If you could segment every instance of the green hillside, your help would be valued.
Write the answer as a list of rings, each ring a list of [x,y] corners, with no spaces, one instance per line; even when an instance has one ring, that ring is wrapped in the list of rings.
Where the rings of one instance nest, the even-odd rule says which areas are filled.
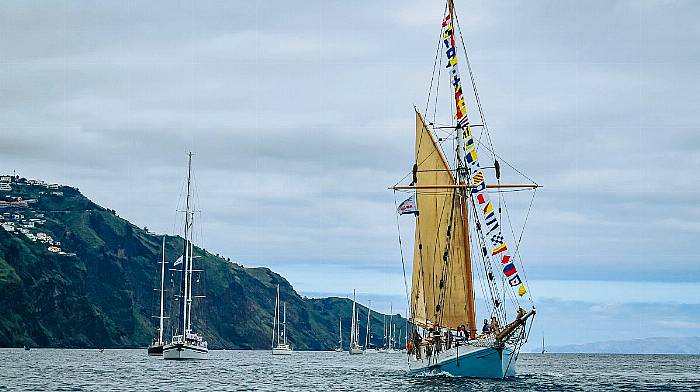
[[[13,205],[0,209],[1,223],[9,227],[12,221],[14,231],[0,230],[0,347],[22,346],[90,348],[146,347],[154,335],[156,320],[151,316],[157,313],[157,293],[153,289],[159,286],[159,265],[162,237],[136,227],[109,210],[90,201],[75,188],[64,186],[54,190],[42,185],[30,185],[23,179],[14,179],[11,191],[0,191],[0,199]],[[213,349],[267,349],[270,345],[276,285],[280,285],[282,299],[286,301],[290,340],[295,349],[329,350],[337,346],[339,315],[343,320],[344,340],[347,347],[352,301],[339,298],[312,299],[302,298],[284,278],[266,268],[247,268],[196,247],[196,268],[202,269],[200,288],[207,296],[195,305],[194,323]],[[181,237],[167,236],[166,241],[166,257],[172,261],[178,258],[183,245]],[[374,345],[382,345],[383,315],[374,313],[372,324]],[[172,286],[168,281],[168,313],[176,316],[177,303],[173,298],[179,279],[174,274]],[[366,309],[361,307],[361,341],[364,341]],[[404,320],[396,321],[397,328],[404,329]],[[166,324],[166,332],[172,329]]]

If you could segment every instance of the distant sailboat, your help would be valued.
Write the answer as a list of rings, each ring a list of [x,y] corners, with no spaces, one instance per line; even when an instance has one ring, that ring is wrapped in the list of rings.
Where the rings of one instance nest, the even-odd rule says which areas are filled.
[[[352,355],[363,354],[363,348],[359,344],[359,324],[358,315],[356,307],[355,290],[353,290],[353,298],[352,315],[351,332],[349,352]]]
[[[275,318],[273,322],[272,352],[273,355],[290,355],[292,352],[291,346],[287,343],[286,322],[286,303],[283,304],[282,309],[282,320],[280,323],[280,289],[278,284],[277,287],[277,294],[275,306]]]
[[[371,346],[371,301],[368,301],[368,311],[366,331],[366,336],[365,343],[364,352],[368,354],[372,353],[376,353],[378,352],[376,348],[372,347]]]
[[[390,303],[390,311],[389,322],[387,325],[387,319],[385,314],[384,319],[384,323],[385,327],[384,338],[385,340],[384,347],[378,350],[378,352],[383,353],[395,353],[399,351],[395,349],[395,326],[393,323],[393,304]]]
[[[433,78],[449,78],[449,83],[431,83],[426,113],[430,104],[434,101],[433,120],[429,121],[415,108],[416,140],[412,172],[405,177],[412,179],[410,184],[390,187],[396,192],[409,192],[411,196],[397,207],[397,215],[413,214],[415,218],[415,234],[410,302],[410,322],[412,330],[407,346],[409,373],[418,375],[445,374],[457,377],[503,378],[515,374],[517,355],[528,334],[525,322],[536,313],[527,291],[524,274],[515,267],[519,244],[508,248],[505,238],[506,218],[501,219],[501,212],[508,210],[502,195],[492,204],[490,194],[507,190],[533,190],[539,187],[536,183],[522,184],[501,184],[499,158],[493,148],[479,98],[474,85],[474,98],[478,105],[481,124],[472,124],[468,118],[462,81],[475,78],[460,78],[457,57],[457,43],[462,39],[452,0],[448,0],[440,31],[439,46],[443,46],[446,59],[436,57]],[[482,310],[487,317],[481,334],[477,335],[473,260],[482,262],[483,270],[479,275],[487,308]],[[450,119],[438,122],[437,113],[448,113],[436,110],[439,97],[448,96],[438,89],[446,84],[450,90]],[[481,167],[478,157],[491,152],[494,162]],[[486,178],[492,168],[495,173],[495,181],[487,185]],[[522,306],[532,306],[526,311]],[[482,135],[474,135],[478,129]]]
[[[148,356],[162,356],[164,343],[163,337],[164,325],[164,293],[165,263],[166,265],[165,256],[165,236],[163,236],[162,248],[161,271],[161,283],[159,291],[160,304],[158,337],[153,339],[153,341],[148,348]]]
[[[180,303],[180,324],[177,328],[182,328],[182,333],[173,336],[171,342],[167,344],[163,347],[163,358],[169,360],[192,359],[208,359],[208,344],[198,333],[193,330],[191,320],[191,314],[193,298],[192,292],[193,254],[193,228],[194,213],[191,209],[191,181],[192,153],[188,153],[188,165],[187,188],[184,233],[184,241],[181,273],[182,273]]]
[[[335,351],[338,352],[342,352],[343,350],[342,328],[342,319],[339,318],[339,334],[338,347],[336,347]]]
[[[541,354],[545,354],[546,353],[545,344],[545,339],[544,334],[543,332],[542,339],[542,347]]]

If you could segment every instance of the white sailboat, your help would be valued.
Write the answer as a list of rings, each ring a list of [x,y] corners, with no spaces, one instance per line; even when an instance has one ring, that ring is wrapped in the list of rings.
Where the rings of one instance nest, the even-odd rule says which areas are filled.
[[[353,290],[353,301],[352,314],[351,331],[349,351],[351,355],[363,354],[363,348],[359,344],[359,323],[356,305],[355,290]]]
[[[371,346],[371,301],[372,300],[368,301],[368,311],[366,331],[366,337],[365,341],[364,352],[367,354],[377,353],[379,351],[375,348]]]
[[[385,329],[385,334],[384,336],[385,340],[385,346],[378,351],[384,353],[395,353],[400,352],[395,349],[395,326],[393,323],[393,305],[394,304],[390,303],[390,309],[389,324],[386,323],[386,315],[384,319]]]
[[[335,351],[338,352],[342,352],[343,350],[342,328],[342,320],[343,319],[339,318],[339,334],[338,347],[336,347]]]
[[[153,340],[147,351],[149,356],[162,356],[164,343],[163,337],[164,325],[164,293],[165,263],[166,265],[165,256],[165,236],[163,236],[162,250],[161,273],[160,297],[159,320],[158,337],[153,339]]]
[[[501,184],[499,158],[495,153],[476,89],[473,84],[481,124],[472,124],[467,116],[466,101],[461,80],[474,80],[468,62],[469,79],[460,79],[457,57],[457,43],[462,34],[454,32],[459,26],[452,0],[448,0],[442,25],[439,45],[444,48],[446,63],[440,58],[434,77],[449,77],[450,99],[454,98],[450,121],[437,121],[437,105],[440,83],[431,84],[435,107],[429,123],[416,108],[416,129],[415,156],[410,185],[393,185],[394,192],[408,192],[411,196],[397,207],[398,215],[411,214],[415,215],[415,235],[410,300],[410,320],[412,331],[407,346],[409,373],[422,375],[445,374],[457,377],[502,378],[515,375],[518,352],[528,336],[527,320],[536,313],[526,286],[521,263],[515,267],[519,243],[509,250],[503,232],[509,220],[501,220],[501,211],[507,209],[502,190],[533,190],[539,187],[536,183],[522,184]],[[477,334],[473,263],[477,265],[486,306],[482,310],[486,316],[481,334]],[[492,153],[493,165],[481,167],[478,156]],[[495,182],[485,183],[493,168]],[[498,203],[491,203],[491,193],[498,193]],[[476,135],[479,130],[486,144],[480,144],[482,138]],[[443,146],[455,152],[446,153]],[[531,306],[527,312],[522,306]]]
[[[194,213],[191,209],[191,179],[192,153],[188,153],[188,165],[187,188],[184,233],[184,246],[182,260],[182,269],[180,316],[180,322],[178,326],[182,332],[173,336],[171,342],[167,344],[163,347],[163,358],[169,360],[194,359],[208,359],[208,344],[198,333],[193,330],[191,320],[192,301],[193,297],[192,293],[193,253],[193,227]]]
[[[275,318],[273,322],[272,351],[272,355],[290,355],[292,352],[291,346],[287,343],[286,322],[286,303],[283,303],[282,320],[280,323],[280,289],[278,284],[277,286],[277,294],[275,306]]]

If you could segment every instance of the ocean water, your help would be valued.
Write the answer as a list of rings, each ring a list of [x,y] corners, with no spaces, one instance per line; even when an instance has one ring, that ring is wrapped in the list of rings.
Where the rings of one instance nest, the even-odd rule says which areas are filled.
[[[146,350],[74,350],[52,349],[0,349],[0,391],[34,390],[79,391],[185,391],[189,390],[228,391],[413,391],[700,391],[700,356],[646,355],[532,354],[520,354],[517,378],[503,380],[458,379],[447,377],[414,377],[406,375],[405,356],[401,354],[375,354],[352,356],[345,352],[295,352],[290,356],[273,356],[267,351],[211,351],[209,360],[184,362],[168,361],[146,355]]]

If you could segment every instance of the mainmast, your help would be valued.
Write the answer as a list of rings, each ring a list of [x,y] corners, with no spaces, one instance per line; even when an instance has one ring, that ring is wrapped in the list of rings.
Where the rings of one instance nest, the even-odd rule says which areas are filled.
[[[283,329],[283,339],[285,346],[287,343],[286,324],[286,303],[287,302],[283,303],[283,323],[282,321]]]
[[[371,305],[371,300],[369,300],[368,303],[368,312],[367,321],[366,334],[365,349],[367,349],[369,345],[370,339],[370,325]]]
[[[357,324],[356,309],[355,290],[353,290],[353,306],[352,310],[351,341],[350,343],[351,349],[356,346],[357,346]]]
[[[189,310],[191,306],[191,272],[192,268],[191,263],[191,243],[190,238],[191,214],[190,210],[191,188],[191,175],[192,153],[188,152],[188,159],[187,192],[186,200],[184,238],[183,279],[184,285],[182,311],[183,335],[185,338],[190,328],[190,314]]]
[[[277,344],[279,344],[279,306],[280,292],[279,285],[278,283],[277,288],[275,304],[275,314],[273,322],[272,344],[273,348],[277,345],[275,343],[277,340]]]
[[[160,299],[159,327],[159,341],[158,339],[159,344],[163,344],[164,312],[164,286],[165,264],[165,236],[163,236],[162,254],[161,269],[161,276]]]
[[[339,317],[339,347],[342,351],[342,318]]]

